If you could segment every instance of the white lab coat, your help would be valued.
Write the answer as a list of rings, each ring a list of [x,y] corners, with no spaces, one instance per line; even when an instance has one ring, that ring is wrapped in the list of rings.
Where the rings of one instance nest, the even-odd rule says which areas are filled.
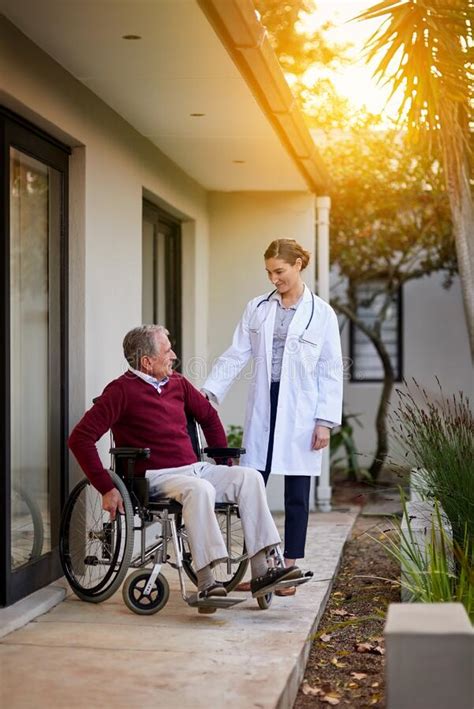
[[[321,471],[322,451],[311,451],[311,441],[316,418],[339,424],[341,420],[343,371],[340,338],[336,314],[330,306],[305,286],[303,297],[290,324],[283,356],[275,430],[272,466],[272,474],[319,476]],[[253,360],[244,428],[243,446],[247,452],[241,459],[241,464],[261,470],[265,468],[269,436],[272,346],[275,317],[278,305],[275,299],[268,300],[269,293],[253,299],[248,303],[233,336],[232,344],[215,363],[203,387],[214,395],[218,403],[222,402],[230,387],[252,356]]]

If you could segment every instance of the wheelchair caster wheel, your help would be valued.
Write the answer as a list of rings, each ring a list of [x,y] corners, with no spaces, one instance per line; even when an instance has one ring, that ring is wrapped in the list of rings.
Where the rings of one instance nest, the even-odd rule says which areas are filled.
[[[267,610],[270,606],[272,602],[273,598],[273,594],[271,592],[261,596],[257,596],[257,601],[258,605],[261,610]]]
[[[170,592],[169,586],[165,577],[161,574],[158,575],[151,590],[150,594],[145,595],[144,591],[150,577],[150,570],[137,570],[128,576],[123,585],[122,593],[125,604],[132,611],[141,615],[150,615],[158,612],[165,606],[169,598]]]

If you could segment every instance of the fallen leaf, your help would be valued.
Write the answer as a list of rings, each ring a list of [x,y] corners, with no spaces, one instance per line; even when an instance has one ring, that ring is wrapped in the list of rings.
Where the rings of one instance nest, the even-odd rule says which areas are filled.
[[[344,617],[350,614],[349,613],[347,610],[346,610],[342,608],[341,609],[337,609],[333,610],[330,611],[331,614],[340,616]]]
[[[331,640],[332,636],[329,634],[323,634],[320,636],[320,640],[323,642],[328,642]]]
[[[337,658],[338,657],[333,657],[330,662],[336,667],[339,668],[344,668],[348,665],[345,663],[340,663]]]
[[[320,688],[311,686],[306,680],[305,680],[302,685],[302,690],[303,694],[311,696],[317,696],[321,694],[322,694],[322,690]]]
[[[356,680],[361,680],[367,677],[367,674],[365,673],[351,672],[350,675]]]
[[[381,695],[375,695],[371,698],[370,705],[373,705],[378,704],[381,699]]]
[[[357,652],[362,653],[371,652],[374,648],[373,644],[367,643],[356,643],[355,648]]]
[[[321,696],[320,697],[320,701],[326,703],[327,703],[333,706],[338,705],[340,702],[340,696],[335,693],[328,693]]]
[[[379,687],[379,682],[375,682],[370,685],[372,686],[370,687],[375,688]]]
[[[346,685],[350,688],[357,688],[360,686],[355,682],[351,682]]]
[[[335,592],[334,591],[333,596],[342,596],[343,594],[344,593],[337,591],[339,592]]]
[[[355,643],[355,648],[357,652],[364,653],[370,653],[380,655],[385,655],[385,649],[379,645],[375,645],[368,642],[363,643]]]

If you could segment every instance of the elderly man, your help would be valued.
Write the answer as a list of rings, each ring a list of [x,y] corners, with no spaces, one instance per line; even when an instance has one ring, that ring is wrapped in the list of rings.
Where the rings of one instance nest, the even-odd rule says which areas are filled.
[[[157,325],[145,325],[129,331],[123,341],[124,356],[130,367],[127,372],[107,385],[102,394],[73,430],[68,444],[86,475],[103,497],[103,508],[114,518],[117,511],[123,512],[122,498],[100,460],[96,446],[97,441],[111,428],[116,445],[151,449],[150,459],[136,463],[136,474],[149,478],[151,495],[174,498],[183,505],[183,520],[187,530],[198,581],[198,600],[227,594],[225,590],[214,578],[211,566],[227,557],[227,550],[214,513],[215,501],[238,503],[252,574],[251,593],[260,593],[276,583],[299,575],[298,567],[282,568],[268,567],[267,554],[280,543],[280,538],[267,504],[262,475],[253,469],[237,466],[214,465],[198,461],[187,432],[187,414],[193,416],[201,426],[209,447],[226,447],[226,436],[218,415],[207,399],[184,377],[172,370],[176,358],[164,327]]]

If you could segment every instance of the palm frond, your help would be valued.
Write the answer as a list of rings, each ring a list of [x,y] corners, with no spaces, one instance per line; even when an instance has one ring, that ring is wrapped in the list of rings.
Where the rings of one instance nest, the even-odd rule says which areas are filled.
[[[406,4],[406,0],[384,0],[384,1],[373,6],[358,15],[354,17],[351,21],[356,21],[375,18],[396,10]]]
[[[440,126],[440,113],[444,104],[448,101],[460,106],[467,105],[470,88],[470,80],[468,70],[473,52],[472,42],[466,40],[473,33],[468,21],[468,12],[463,0],[455,0],[449,3],[436,0],[387,0],[369,8],[354,19],[359,20],[384,18],[380,26],[369,39],[366,45],[366,62],[377,60],[373,73],[374,78],[379,84],[390,87],[387,103],[397,94],[401,94],[399,110],[399,122],[405,119],[410,127],[422,127],[437,130]],[[458,116],[460,111],[456,111],[451,115]]]

